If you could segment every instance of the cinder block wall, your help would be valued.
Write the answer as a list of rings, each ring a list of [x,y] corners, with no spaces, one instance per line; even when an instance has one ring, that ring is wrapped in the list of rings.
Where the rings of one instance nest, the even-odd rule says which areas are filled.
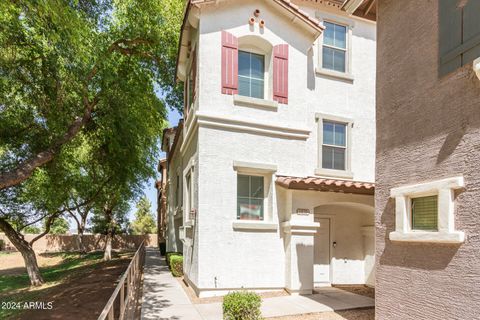
[[[61,252],[78,251],[79,249],[78,235],[47,235],[34,243],[33,248],[36,252]],[[112,246],[114,250],[121,249],[136,249],[145,239],[145,245],[147,246],[156,247],[158,243],[157,238],[157,234],[150,234],[146,235],[119,235],[115,236]],[[96,235],[89,234],[91,235],[84,235],[84,243],[88,251],[99,250],[103,250],[105,245],[105,235],[94,234]],[[5,241],[5,249],[17,251],[15,248],[4,234],[0,232],[0,240]],[[25,234],[25,241],[30,241],[38,235],[35,234]]]

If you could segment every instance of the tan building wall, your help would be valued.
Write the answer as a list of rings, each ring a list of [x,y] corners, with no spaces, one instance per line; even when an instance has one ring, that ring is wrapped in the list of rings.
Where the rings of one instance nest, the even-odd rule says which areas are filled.
[[[413,0],[380,0],[378,4],[377,45],[377,145],[376,176],[376,319],[480,319],[480,80],[475,77],[470,64],[446,76],[439,78],[438,73],[438,0],[421,1]],[[414,184],[454,176],[464,176],[466,189],[456,193],[455,206],[455,228],[465,233],[466,241],[462,244],[427,244],[390,242],[389,233],[395,229],[395,200],[389,197],[390,189],[401,185]]]
[[[78,236],[74,235],[47,235],[33,243],[33,249],[37,252],[52,252],[75,251],[79,250]],[[134,249],[138,247],[144,239],[146,246],[155,247],[157,246],[157,234],[149,234],[147,235],[118,235],[114,237],[113,245],[113,249]],[[88,251],[99,250],[103,250],[105,245],[105,236],[97,234],[95,235],[84,235],[84,244]],[[15,248],[4,234],[0,232],[0,240],[5,241],[5,250],[16,250]],[[24,236],[26,241],[30,241],[38,235],[32,234],[28,234]]]

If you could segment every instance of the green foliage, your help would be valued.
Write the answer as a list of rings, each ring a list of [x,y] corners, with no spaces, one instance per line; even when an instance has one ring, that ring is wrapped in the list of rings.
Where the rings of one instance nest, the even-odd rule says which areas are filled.
[[[143,196],[136,205],[137,210],[135,213],[135,220],[131,224],[132,233],[135,235],[140,235],[147,234],[156,233],[156,225],[154,217],[151,211],[151,204],[147,197]]]
[[[179,31],[182,18],[183,4],[182,0],[66,1],[57,0],[40,2],[27,0],[22,2],[2,1],[0,7],[0,173],[15,169],[19,164],[54,145],[65,133],[74,119],[83,116],[87,103],[95,104],[91,118],[74,138],[64,145],[53,161],[36,169],[31,177],[22,184],[0,192],[1,215],[18,222],[19,227],[36,218],[51,215],[66,205],[71,207],[94,198],[97,209],[113,198],[124,198],[113,202],[129,201],[137,197],[143,183],[154,174],[155,162],[158,157],[158,142],[166,120],[165,104],[181,109],[182,99],[176,86],[174,73]],[[155,92],[161,89],[161,98]]]
[[[40,228],[34,225],[29,225],[31,226],[26,226],[26,227],[22,229],[22,233],[25,234],[40,234],[42,232]]]
[[[253,292],[241,291],[233,292],[226,295],[223,300],[223,319],[228,320],[258,320],[262,319],[260,308],[261,304],[261,297],[257,294]]]
[[[67,233],[69,229],[69,225],[67,221],[67,220],[62,217],[57,217],[59,218],[54,219],[53,223],[51,224],[49,233],[52,234],[58,235],[61,234],[65,234]],[[44,230],[45,228],[45,222],[47,221],[44,221]]]
[[[169,260],[171,272],[174,277],[179,277],[183,276],[183,256],[181,255],[172,255]]]
[[[170,261],[171,257],[176,256],[182,256],[182,253],[178,252],[166,252],[165,255],[166,263],[169,268],[170,268]]]

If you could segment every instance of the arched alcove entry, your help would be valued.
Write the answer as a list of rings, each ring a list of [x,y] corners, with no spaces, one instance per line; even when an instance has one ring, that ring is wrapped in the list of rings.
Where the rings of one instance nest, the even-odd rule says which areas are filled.
[[[333,284],[365,284],[374,286],[374,215],[374,207],[364,204],[352,202],[331,202],[314,207],[314,221],[320,223],[320,227],[314,237],[314,257],[313,262],[315,287]]]

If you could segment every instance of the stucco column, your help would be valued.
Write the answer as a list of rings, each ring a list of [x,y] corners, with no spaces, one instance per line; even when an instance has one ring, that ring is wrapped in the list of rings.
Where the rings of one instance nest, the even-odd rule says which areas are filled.
[[[282,223],[282,227],[285,239],[286,261],[286,289],[292,294],[312,294],[314,283],[313,267],[314,257],[314,236],[320,224],[307,219],[297,219],[293,218],[292,220]]]

